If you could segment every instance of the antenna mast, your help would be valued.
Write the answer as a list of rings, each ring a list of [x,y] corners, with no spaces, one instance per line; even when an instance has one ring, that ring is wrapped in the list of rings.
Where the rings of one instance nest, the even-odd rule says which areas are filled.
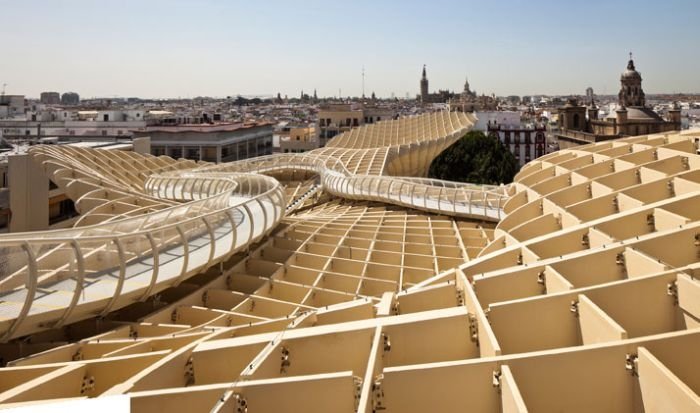
[[[364,100],[365,96],[365,70],[363,65],[362,67],[362,97]]]

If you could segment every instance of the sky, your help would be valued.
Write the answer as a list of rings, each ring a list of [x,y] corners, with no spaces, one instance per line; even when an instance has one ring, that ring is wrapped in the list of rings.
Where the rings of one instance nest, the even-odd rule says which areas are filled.
[[[426,64],[431,91],[439,89],[461,90],[467,77],[474,91],[496,95],[583,94],[589,85],[599,94],[616,94],[630,50],[643,77],[645,93],[700,92],[700,0],[591,0],[581,1],[557,0],[354,0],[346,1],[322,0],[191,0],[0,0],[0,85],[7,84],[6,93],[37,97],[42,91],[77,92],[83,97],[125,97],[162,98],[208,96],[265,95],[299,96],[301,91],[311,94],[315,88],[319,96],[361,96],[363,67],[365,72],[365,94],[375,92],[379,97],[417,95],[422,66]]]

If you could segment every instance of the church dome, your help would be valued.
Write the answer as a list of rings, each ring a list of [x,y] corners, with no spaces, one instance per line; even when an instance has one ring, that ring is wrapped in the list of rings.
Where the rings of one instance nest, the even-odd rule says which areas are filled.
[[[641,74],[635,69],[634,62],[632,59],[630,59],[627,66],[626,70],[622,73],[621,78],[622,79],[637,79],[641,80]]]

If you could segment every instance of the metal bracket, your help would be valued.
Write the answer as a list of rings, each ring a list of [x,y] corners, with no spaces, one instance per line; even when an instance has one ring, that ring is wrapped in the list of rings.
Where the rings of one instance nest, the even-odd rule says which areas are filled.
[[[233,410],[237,413],[247,413],[248,411],[247,399],[240,394],[239,393],[235,393],[231,396],[234,398],[235,402],[235,410]]]
[[[81,385],[80,394],[83,395],[85,394],[93,391],[95,387],[95,380],[94,376],[84,376]]]
[[[616,264],[620,266],[625,266],[625,256],[623,252],[616,254]]]
[[[675,188],[673,180],[669,180],[667,183],[667,187],[669,191],[671,197],[675,196]]]
[[[376,376],[372,385],[372,412],[375,413],[379,411],[382,411],[387,409],[384,403],[383,379],[383,375]]]
[[[501,386],[501,380],[502,372],[499,370],[494,370],[492,373],[492,385],[500,394]]]
[[[399,302],[397,299],[393,304],[391,308],[392,315],[399,315],[400,313],[400,307]]]
[[[630,354],[626,354],[625,357],[625,366],[626,370],[628,370],[632,376],[637,377],[638,375],[638,367],[637,369],[638,363],[637,365],[638,358],[637,354],[632,353]]]
[[[674,304],[678,306],[678,288],[677,283],[678,282],[674,281],[667,284],[667,295],[672,296],[674,300]]]
[[[479,346],[478,335],[478,325],[475,314],[468,314],[469,326],[470,338],[472,342],[476,343],[477,347]]]
[[[462,290],[458,289],[456,291],[456,296],[457,306],[465,306],[464,293]]]
[[[354,410],[356,413],[359,409],[360,402],[362,390],[362,386],[363,382],[362,378],[357,376],[353,376],[354,392]]]
[[[391,351],[391,343],[389,335],[385,333],[381,333],[381,335],[383,342],[383,349],[384,353],[387,353]]]
[[[581,241],[581,244],[585,250],[590,248],[590,242],[589,235],[587,234],[583,234]]]
[[[193,359],[192,357],[189,357],[185,365],[185,370],[184,375],[186,379],[186,386],[194,385],[195,381],[195,377]]]
[[[653,228],[655,228],[655,217],[653,213],[646,215],[646,221],[647,225]]]
[[[571,301],[570,307],[570,311],[577,317],[579,316],[579,301],[577,300],[573,300],[575,301]]]
[[[281,356],[280,373],[287,373],[287,370],[291,364],[290,359],[290,352],[288,348],[282,345],[281,350]]]
[[[539,272],[537,278],[537,282],[542,288],[542,294],[547,294],[546,278],[546,274],[544,270]]]

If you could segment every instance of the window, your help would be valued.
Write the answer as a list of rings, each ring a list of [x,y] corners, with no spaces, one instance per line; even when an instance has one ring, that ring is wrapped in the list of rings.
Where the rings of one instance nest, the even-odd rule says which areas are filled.
[[[579,117],[579,114],[574,114],[573,117],[573,128],[578,130],[580,121]]]
[[[106,136],[107,134],[107,130],[102,130],[101,132],[102,136]]]
[[[103,117],[103,121],[109,121],[109,116],[108,114],[104,114]]]
[[[349,118],[346,119],[346,124],[347,126],[351,126],[351,119]]]
[[[353,121],[353,126],[357,126],[359,125],[358,118],[354,118]]]
[[[200,158],[200,153],[199,148],[187,148],[186,151],[186,158],[188,159],[195,160],[199,160]]]
[[[319,125],[321,126],[325,126],[325,119],[321,118],[320,120],[319,118]]]
[[[376,120],[377,122],[381,120],[381,117],[379,116],[377,116]]]

